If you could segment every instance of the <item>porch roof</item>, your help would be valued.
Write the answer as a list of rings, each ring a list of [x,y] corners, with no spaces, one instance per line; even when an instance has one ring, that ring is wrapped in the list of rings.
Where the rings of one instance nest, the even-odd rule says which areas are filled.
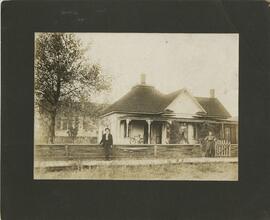
[[[205,122],[217,124],[238,124],[238,122],[237,121],[227,120],[215,120],[205,119],[189,118],[191,119],[185,118],[181,118],[165,117],[159,116],[161,117],[153,116],[143,116],[125,115],[127,116],[122,116],[118,118],[121,120],[130,120],[145,121],[149,120],[163,122],[175,121],[184,122],[189,123],[187,122],[194,123],[203,123]]]

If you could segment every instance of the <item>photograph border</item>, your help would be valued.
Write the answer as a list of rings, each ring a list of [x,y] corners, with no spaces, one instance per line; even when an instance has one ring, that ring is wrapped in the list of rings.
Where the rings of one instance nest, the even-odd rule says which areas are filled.
[[[270,25],[269,8],[267,2],[231,2],[227,1],[187,2],[135,2],[71,2],[23,2],[7,1],[2,3],[2,97],[1,146],[1,219],[183,219],[266,219],[270,217],[269,200],[269,149],[269,80],[269,43]],[[49,180],[33,180],[33,70],[34,33],[39,31],[108,32],[169,32],[208,33],[212,32],[223,33],[239,33],[239,140],[239,182],[222,182],[160,181],[109,181],[87,180],[81,181]]]

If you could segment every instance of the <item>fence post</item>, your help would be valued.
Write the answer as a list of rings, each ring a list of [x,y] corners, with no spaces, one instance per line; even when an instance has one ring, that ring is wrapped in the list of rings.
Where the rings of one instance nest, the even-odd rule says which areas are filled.
[[[218,157],[219,155],[219,141],[218,139],[215,145],[215,157]]]
[[[47,150],[48,151],[45,151],[46,158],[47,157],[51,156],[50,155],[50,145]],[[41,147],[41,149],[42,149],[42,148]],[[46,150],[46,149],[45,148],[45,150]]]
[[[227,155],[227,140],[224,140],[224,147],[223,145],[224,151],[223,149],[224,153],[223,151],[223,157]]]
[[[220,148],[219,150],[220,146],[220,142],[218,139],[215,144],[215,157],[221,156],[220,155]]]
[[[223,153],[223,148],[224,140],[222,140],[219,146],[219,157],[222,157]]]
[[[65,145],[65,156],[68,157],[69,155],[68,149],[68,145]]]
[[[228,140],[227,143],[228,143],[226,149],[227,147],[227,152],[226,156],[229,156],[230,152],[229,147],[230,149],[230,144]]]
[[[227,141],[225,139],[224,150],[223,157],[227,155]]]
[[[215,147],[215,155],[214,155],[216,158],[217,154],[217,140],[215,143],[214,149]]]
[[[228,141],[228,155],[230,158],[231,154],[231,142]]]
[[[154,157],[158,156],[157,155],[157,147],[158,146],[154,145]]]
[[[218,143],[217,147],[218,151],[217,157],[218,156],[219,157],[221,153],[220,151],[220,147],[222,142],[222,140],[219,140]]]
[[[224,149],[224,153],[223,156],[226,156],[227,154],[227,141],[225,141]]]
[[[222,148],[223,151],[222,157],[223,155],[223,157],[226,156],[226,140],[224,140],[224,143],[222,147],[223,149]]]
[[[223,141],[222,139],[219,143],[219,155],[217,156],[221,157],[222,155],[222,147]]]

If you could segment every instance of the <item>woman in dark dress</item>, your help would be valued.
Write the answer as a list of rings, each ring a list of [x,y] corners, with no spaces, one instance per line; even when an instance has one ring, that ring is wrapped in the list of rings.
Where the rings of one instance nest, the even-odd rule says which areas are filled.
[[[205,140],[206,144],[206,155],[204,156],[209,157],[214,157],[215,155],[215,142],[216,140],[215,135],[214,137],[211,131],[209,131],[208,136],[206,136],[204,140]]]

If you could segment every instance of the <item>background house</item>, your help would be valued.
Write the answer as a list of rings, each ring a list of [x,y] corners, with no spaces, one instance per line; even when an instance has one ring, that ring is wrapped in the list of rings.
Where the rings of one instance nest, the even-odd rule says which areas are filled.
[[[94,144],[98,142],[98,115],[102,109],[107,105],[87,102],[79,103],[81,102],[71,102],[66,105],[63,105],[59,110],[57,114],[55,126],[55,143],[71,143],[90,144]],[[37,109],[35,112],[35,143],[47,143],[49,131],[48,130],[48,121],[46,113],[40,114]],[[76,127],[77,131],[74,138],[70,133],[71,129],[75,129]]]
[[[100,118],[99,125],[99,136],[101,137],[105,127],[109,127],[114,137],[114,142],[118,144],[191,144],[197,143],[206,136],[210,129],[217,138],[227,140],[233,143],[238,143],[238,122],[232,119],[231,115],[222,104],[215,96],[215,91],[211,88],[209,97],[195,97],[186,89],[181,89],[169,94],[164,94],[160,92],[152,86],[146,84],[145,74],[142,74],[140,85],[135,85],[128,93],[104,110]]]

